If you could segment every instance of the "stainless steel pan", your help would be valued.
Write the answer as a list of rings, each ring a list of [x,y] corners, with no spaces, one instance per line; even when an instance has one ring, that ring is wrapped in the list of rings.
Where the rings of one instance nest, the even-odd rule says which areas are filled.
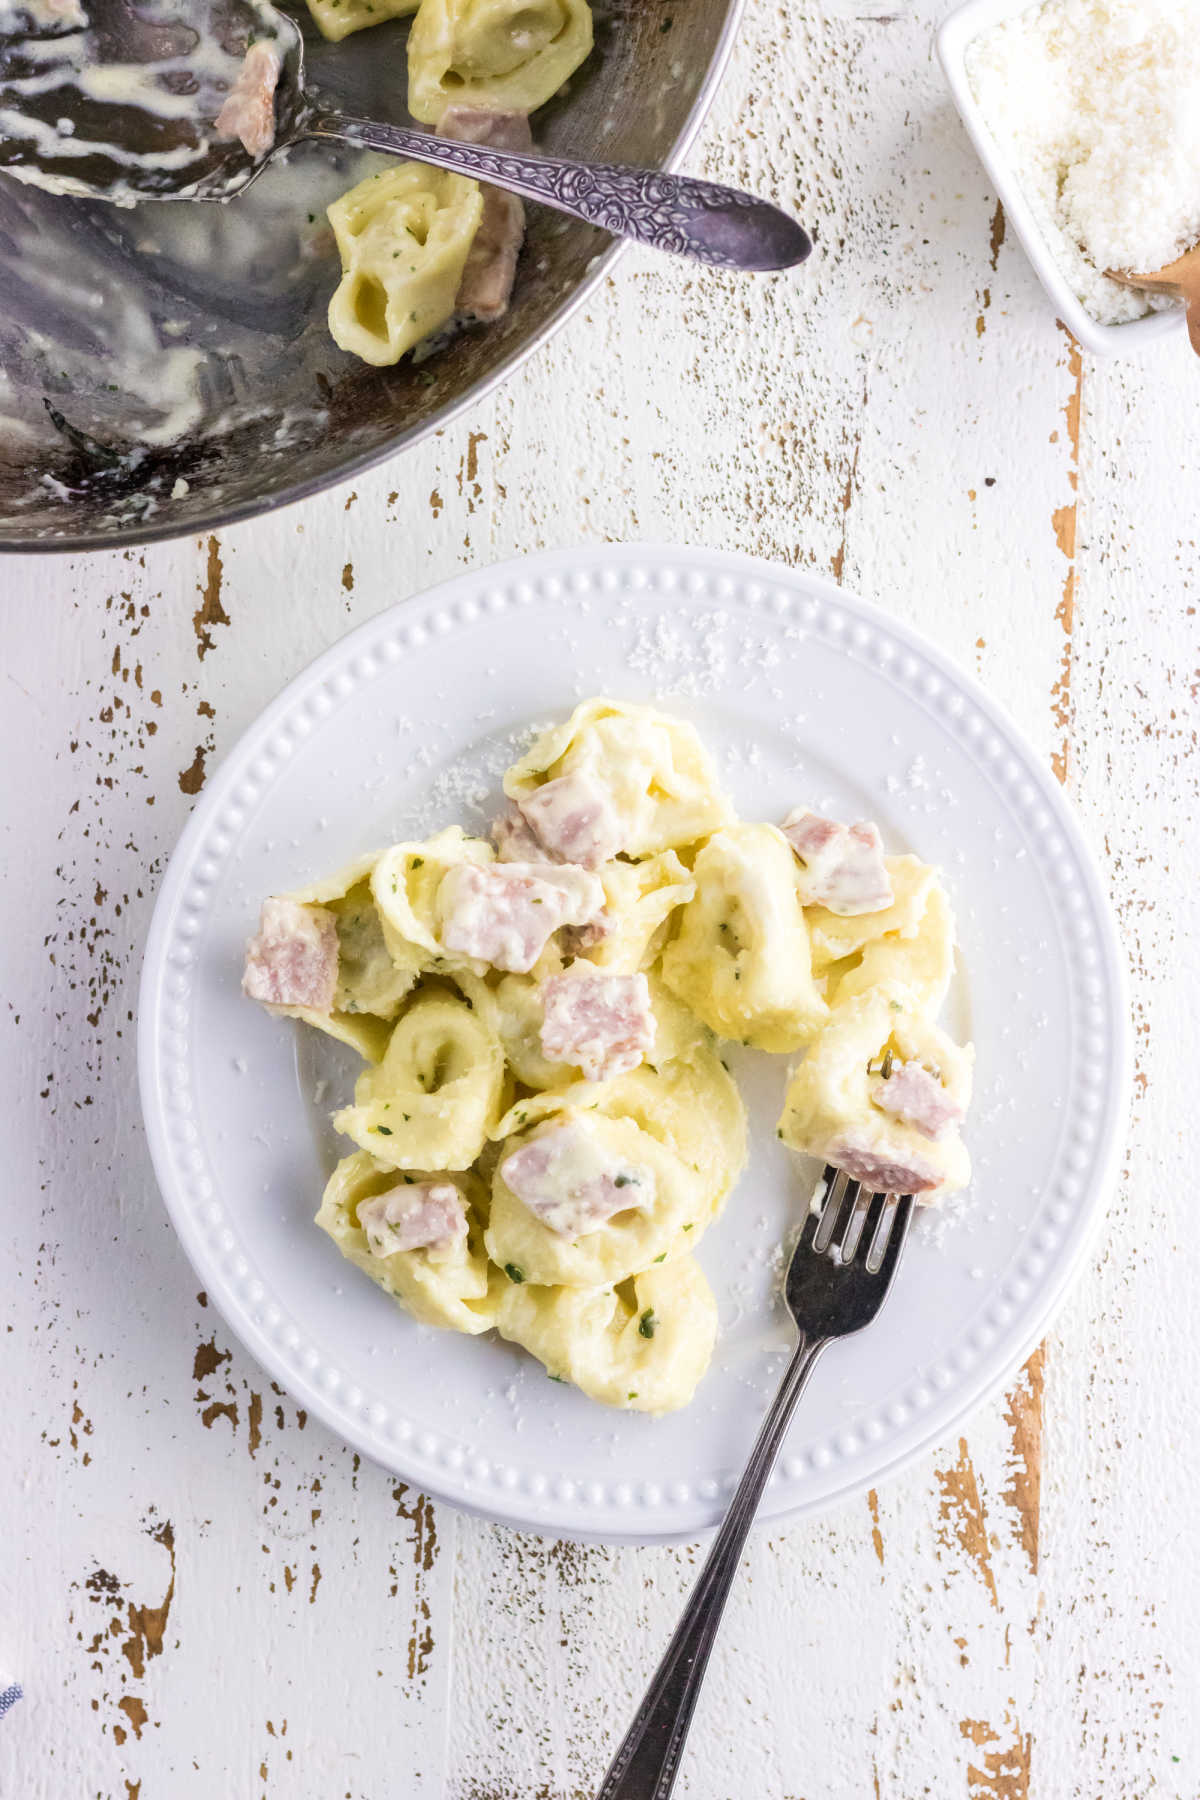
[[[446,422],[505,377],[580,305],[618,254],[607,234],[533,207],[512,308],[499,324],[460,334],[421,361],[373,371],[339,352],[328,337],[323,314],[337,275],[336,253],[324,223],[324,204],[362,171],[324,146],[313,145],[229,205],[149,204],[125,211],[97,202],[48,195],[0,175],[0,546],[14,551],[101,548],[211,530],[307,496],[388,458]],[[538,140],[553,151],[671,168],[681,161],[714,95],[729,52],[743,0],[600,0],[595,51],[565,93],[537,116]],[[403,22],[357,34],[335,46],[307,37],[312,79],[358,111],[403,122]]]

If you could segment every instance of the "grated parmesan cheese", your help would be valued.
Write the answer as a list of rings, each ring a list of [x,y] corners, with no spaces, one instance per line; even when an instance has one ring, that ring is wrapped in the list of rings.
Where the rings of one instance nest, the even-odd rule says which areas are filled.
[[[998,146],[1009,156],[1052,254],[1085,308],[1099,322],[1114,325],[1142,315],[1158,302],[1106,279],[1105,269],[1150,272],[1172,261],[1200,240],[1200,43],[1195,0],[1047,0],[983,33],[967,48],[966,67],[972,90]]]

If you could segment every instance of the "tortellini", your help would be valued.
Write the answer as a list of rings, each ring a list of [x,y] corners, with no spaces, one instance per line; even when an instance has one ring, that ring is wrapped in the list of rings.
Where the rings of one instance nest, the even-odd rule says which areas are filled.
[[[892,936],[908,939],[917,934],[936,875],[934,870],[912,855],[886,858],[886,865],[893,892],[893,904],[877,912],[847,916],[832,912],[820,905],[805,908],[805,919],[810,938],[813,971],[821,975],[832,965],[863,950],[865,946],[877,939]]]
[[[455,1178],[468,1210],[468,1237],[446,1249],[416,1249],[381,1257],[374,1254],[359,1221],[359,1207],[414,1176],[402,1175],[361,1150],[339,1162],[326,1187],[315,1223],[334,1240],[342,1254],[403,1305],[419,1322],[476,1335],[495,1326],[505,1281],[489,1262],[482,1243],[487,1204],[486,1188],[475,1176],[460,1175]]]
[[[735,1083],[708,1042],[693,1030],[690,1043],[674,1037],[680,1054],[656,1067],[648,1065],[599,1085],[583,1082],[517,1100],[495,1129],[504,1152],[551,1125],[581,1115],[593,1122],[615,1154],[651,1168],[656,1194],[652,1208],[637,1207],[577,1239],[566,1239],[539,1221],[508,1187],[497,1164],[489,1244],[494,1260],[512,1261],[522,1276],[536,1282],[574,1284],[616,1281],[637,1268],[693,1250],[708,1225],[718,1216],[744,1165],[746,1150],[746,1114]],[[669,1046],[672,1032],[671,1008],[660,993],[655,1008]]]
[[[663,977],[675,994],[718,1034],[756,1048],[780,1052],[795,1050],[810,1040],[828,1014],[811,974],[808,932],[796,892],[793,853],[781,833],[771,825],[735,824],[715,833],[697,855],[694,867],[696,895],[683,909],[677,933],[663,953]]]
[[[388,952],[368,881],[377,857],[372,854],[357,859],[333,876],[268,904],[274,914],[272,936],[257,938],[259,975],[287,998],[268,1003],[274,1011],[307,1023],[355,1049],[366,1061],[378,1062],[387,1044],[390,1024],[414,983],[416,974],[395,965]],[[302,941],[306,932],[312,932],[314,946],[326,934],[332,960],[332,989],[317,1005],[305,990],[321,972],[311,964],[298,982],[292,947]],[[251,982],[251,961],[247,961],[247,990],[262,999],[266,995]]]
[[[566,723],[544,731],[504,778],[505,794],[518,801],[546,781],[576,773],[590,776],[608,795],[622,825],[621,852],[634,859],[690,845],[732,819],[731,805],[720,791],[712,762],[691,725],[646,707],[596,698],[579,705]]]
[[[826,969],[826,1000],[835,1008],[846,1000],[868,993],[886,983],[905,988],[910,1008],[933,1018],[940,1011],[953,975],[955,930],[953,915],[944,888],[934,879],[926,890],[924,907],[915,931],[908,936],[896,930],[870,939],[859,951]]]
[[[334,1011],[345,1014],[370,1013],[385,1021],[393,1019],[416,980],[415,972],[396,965],[390,955],[371,887],[371,876],[378,858],[372,855],[357,860],[336,876],[291,895],[297,902],[322,904],[335,915],[339,952]]]
[[[338,346],[377,368],[394,364],[409,350],[446,327],[495,322],[507,312],[524,231],[524,211],[519,199],[460,176],[407,161],[363,181],[327,208],[342,264],[342,278],[327,310],[330,333]],[[559,92],[593,49],[593,20],[588,0],[306,0],[313,19],[326,39],[337,41],[361,29],[416,13],[407,37],[408,109],[414,118],[449,138],[511,150],[525,150],[531,143],[528,116]]]
[[[314,21],[325,38],[331,41],[339,41],[353,32],[399,17],[407,16],[416,11],[421,0],[306,0]]]
[[[425,841],[400,843],[382,854],[374,864],[371,886],[391,957],[400,966],[419,971],[440,966],[468,968],[478,974],[484,965],[464,961],[447,950],[440,938],[437,899],[444,876],[453,868],[466,864],[486,865],[494,860],[494,850],[486,841],[467,836],[458,826],[449,827]]]
[[[778,1134],[793,1148],[844,1169],[870,1189],[939,1196],[967,1185],[970,1161],[957,1129],[971,1093],[972,1054],[958,1047],[932,1020],[908,1009],[906,989],[886,986],[838,1005],[823,1032],[790,1078]]]
[[[401,162],[386,171],[367,177],[327,208],[344,272],[329,305],[329,329],[338,346],[375,367],[393,364],[423,338],[443,327],[452,318],[465,264],[482,215],[483,197],[475,181],[417,163]]]
[[[871,885],[853,868],[853,900],[879,910],[840,912],[802,899],[817,892],[845,907],[847,882],[822,881],[776,825],[738,821],[692,726],[649,707],[595,698],[540,736],[503,779],[512,806],[487,842],[455,826],[359,859],[325,882],[265,901],[243,982],[251,997],[357,1046],[369,1063],[332,1122],[355,1146],[331,1174],[317,1221],[345,1255],[422,1322],[478,1335],[493,1328],[540,1359],[552,1376],[611,1406],[657,1414],[688,1403],[714,1349],[717,1308],[694,1253],[727,1202],[747,1159],[747,1111],[716,1039],[803,1058],[791,1069],[777,1135],[794,1150],[833,1163],[866,1186],[935,1201],[970,1178],[960,1127],[971,1094],[972,1057],[933,1022],[954,974],[954,916],[937,872],[911,855],[884,859],[878,828],[855,828],[872,851]],[[855,833],[802,807],[794,816],[830,835]]]
[[[592,15],[587,0],[422,0],[408,43],[409,109],[417,120],[435,126],[450,104],[491,111],[531,113],[551,98],[589,55],[593,41]]]
[[[547,1104],[525,1108],[518,1102],[506,1120],[516,1134],[504,1137],[493,1180],[490,1217],[485,1240],[490,1257],[516,1283],[594,1287],[614,1284],[666,1257],[681,1239],[685,1225],[702,1222],[704,1207],[702,1184],[696,1173],[675,1152],[627,1116],[609,1116],[591,1107],[574,1088],[560,1100],[542,1097]],[[618,1171],[616,1185],[629,1195],[630,1205],[579,1237],[564,1234],[536,1215],[505,1179],[506,1160],[525,1145],[546,1140],[576,1114],[584,1120],[596,1154],[587,1171],[603,1160]],[[529,1130],[522,1129],[522,1117],[530,1118]]]
[[[694,896],[695,879],[673,850],[665,850],[635,863],[616,859],[606,864],[601,874],[610,929],[583,952],[589,961],[611,972],[634,973],[654,962],[673,911]]]
[[[599,1111],[633,1119],[645,1132],[667,1145],[694,1173],[699,1184],[700,1210],[681,1228],[692,1248],[707,1225],[719,1214],[744,1165],[746,1153],[746,1114],[737,1086],[710,1044],[701,1042],[684,1054],[657,1067],[646,1065],[604,1085],[595,1102]]]
[[[535,969],[528,974],[504,974],[493,991],[498,1031],[509,1066],[516,1080],[526,1087],[538,1090],[560,1088],[575,1080],[577,1076],[568,1064],[547,1058],[542,1050],[540,1033],[543,1021],[541,986],[544,980],[561,971],[562,959],[551,946],[543,955]]]
[[[711,1357],[717,1330],[717,1309],[710,1287],[696,1262],[690,1257],[646,1270],[619,1284],[603,1288],[509,1286],[499,1298],[497,1320],[501,1335],[521,1345],[539,1359],[553,1378],[573,1383],[591,1398],[613,1407],[656,1414],[688,1405]]]
[[[427,987],[418,992],[397,1022],[380,1064],[359,1076],[353,1104],[334,1114],[335,1127],[383,1163],[395,1169],[467,1170],[476,1161],[499,1117],[505,1081],[505,1061],[493,1018],[467,997],[448,988]]]

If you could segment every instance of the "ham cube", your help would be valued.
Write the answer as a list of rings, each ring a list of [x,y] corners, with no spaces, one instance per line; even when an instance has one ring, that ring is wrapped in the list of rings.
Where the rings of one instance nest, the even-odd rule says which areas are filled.
[[[491,835],[497,857],[501,862],[538,862],[545,859],[546,851],[519,810],[514,806],[493,820]]]
[[[268,40],[259,40],[248,48],[241,69],[218,114],[214,130],[219,138],[240,139],[247,153],[257,161],[274,146],[276,128],[274,98],[282,66],[282,58],[276,45]]]
[[[918,1155],[889,1148],[883,1151],[858,1139],[847,1137],[827,1146],[825,1159],[861,1183],[870,1191],[913,1195],[932,1190],[941,1184],[941,1172]]]
[[[935,1140],[963,1116],[962,1109],[939,1080],[918,1062],[892,1061],[887,1078],[876,1081],[870,1089],[870,1098],[876,1106],[911,1126],[929,1139]]]
[[[605,789],[587,774],[579,773],[553,778],[517,802],[525,819],[550,856],[594,870],[616,855],[623,848],[621,822]]]
[[[654,1171],[642,1165],[630,1164],[614,1154],[586,1116],[564,1120],[523,1144],[501,1163],[499,1172],[504,1182],[533,1215],[555,1233],[573,1240],[595,1231],[617,1213],[652,1205],[655,1192]]]
[[[372,1255],[382,1258],[400,1252],[447,1249],[466,1240],[468,1233],[467,1213],[462,1193],[456,1185],[448,1181],[427,1181],[398,1184],[385,1192],[359,1205],[358,1222],[366,1234]]]
[[[286,898],[272,897],[263,902],[258,933],[248,942],[242,986],[246,995],[268,1006],[305,1007],[322,1014],[332,1013],[338,973],[338,938],[334,914],[324,907],[302,904]]]
[[[507,971],[525,973],[534,965],[554,931],[564,925],[583,925],[603,909],[605,892],[598,878],[579,867],[529,863],[499,863],[488,865],[461,864],[448,871],[439,888],[437,902],[443,946],[450,951]]]
[[[612,915],[606,907],[585,925],[565,927],[560,942],[564,954],[575,956],[594,948],[612,935],[617,925]]]
[[[600,1082],[637,1068],[655,1043],[656,1021],[650,1005],[649,985],[645,974],[613,975],[592,971],[587,964],[576,964],[569,970],[544,982],[541,989],[544,1011],[540,1045],[547,1060],[577,1065],[588,1080]]]
[[[820,904],[841,917],[881,911],[892,904],[894,896],[886,866],[880,834],[874,823],[856,823],[848,827],[802,808],[790,814],[781,827],[802,867],[796,886],[803,905]]]
[[[525,212],[521,198],[486,183],[482,188],[483,211],[465,263],[456,298],[456,310],[462,318],[482,323],[495,322],[507,311],[525,231]],[[437,127],[439,135],[502,150],[530,150],[533,142],[526,114],[451,106],[443,114]]]

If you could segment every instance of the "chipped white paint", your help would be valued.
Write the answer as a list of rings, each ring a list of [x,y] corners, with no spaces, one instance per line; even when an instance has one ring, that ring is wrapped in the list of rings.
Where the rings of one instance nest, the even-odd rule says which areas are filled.
[[[0,820],[6,876],[2,968],[4,1280],[0,1281],[1,1662],[20,1673],[30,1696],[0,1727],[0,1794],[13,1800],[243,1800],[586,1800],[697,1566],[695,1549],[601,1550],[538,1542],[426,1504],[350,1454],[270,1387],[201,1302],[153,1188],[135,1104],[131,1025],[139,955],[157,875],[205,773],[277,688],[346,627],[453,570],[549,543],[640,537],[727,545],[828,571],[925,629],[983,677],[1064,776],[1109,871],[1133,966],[1140,1067],[1126,1179],[1100,1246],[1036,1364],[954,1441],[867,1500],[752,1542],[699,1715],[682,1792],[692,1800],[961,1796],[966,1800],[1195,1800],[1200,1791],[1200,1584],[1192,1544],[1200,1445],[1190,1417],[1200,1384],[1200,1248],[1187,1152],[1195,1128],[1184,1076],[1200,1062],[1194,975],[1200,942],[1192,445],[1197,378],[1176,341],[1120,366],[1080,362],[999,220],[930,57],[937,5],[751,0],[747,29],[694,167],[793,199],[820,234],[819,256],[797,277],[747,284],[632,255],[555,344],[450,432],[322,501],[222,535],[127,555],[6,563]]]

